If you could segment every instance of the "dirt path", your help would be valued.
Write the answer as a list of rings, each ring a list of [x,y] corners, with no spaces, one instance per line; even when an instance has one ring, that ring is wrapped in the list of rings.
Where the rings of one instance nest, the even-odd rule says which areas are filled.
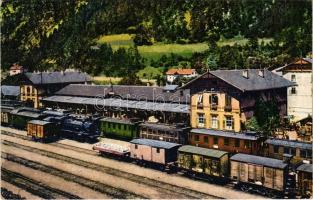
[[[122,171],[128,172],[145,177],[157,180],[187,188],[205,193],[214,195],[226,198],[232,198],[249,199],[262,198],[261,196],[255,195],[245,193],[231,189],[216,185],[197,181],[192,180],[188,178],[183,177],[176,175],[170,175],[154,170],[140,167],[136,165],[131,164],[117,161],[109,159],[96,156],[92,156],[66,149],[62,149],[50,145],[31,142],[16,138],[13,138],[9,136],[2,135],[2,138],[10,141],[15,142],[29,146],[49,151],[56,152],[63,155],[79,159],[89,162],[94,163],[108,167],[112,167],[116,168]]]

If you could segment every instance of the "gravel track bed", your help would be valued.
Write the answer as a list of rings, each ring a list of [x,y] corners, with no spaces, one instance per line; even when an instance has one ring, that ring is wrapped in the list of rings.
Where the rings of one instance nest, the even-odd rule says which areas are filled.
[[[206,194],[186,188],[184,188],[166,183],[151,179],[133,174],[96,164],[87,162],[82,160],[76,159],[55,153],[49,151],[45,151],[41,149],[38,149],[15,143],[3,140],[3,144],[11,146],[36,153],[41,155],[60,160],[73,164],[77,165],[98,171],[104,173],[123,178],[139,183],[150,186],[156,188],[156,187],[160,189],[160,191],[167,192],[174,195],[183,196],[188,199],[203,198],[221,198],[216,196]]]
[[[127,199],[144,198],[141,196],[122,189],[117,188],[95,181],[84,178],[64,171],[36,162],[19,157],[12,154],[2,152],[1,155],[2,158],[12,162],[14,162],[32,169],[39,170],[46,173],[63,178],[65,180],[74,182],[79,184],[85,187],[87,187],[99,192],[103,193],[113,198],[123,199]]]
[[[1,179],[5,181],[22,189],[24,189],[32,194],[45,199],[53,199],[60,198],[65,199],[63,198],[70,199],[81,199],[80,197],[61,190],[59,190],[43,184],[42,183],[24,176],[21,174],[14,172],[11,171],[4,168],[1,168]]]

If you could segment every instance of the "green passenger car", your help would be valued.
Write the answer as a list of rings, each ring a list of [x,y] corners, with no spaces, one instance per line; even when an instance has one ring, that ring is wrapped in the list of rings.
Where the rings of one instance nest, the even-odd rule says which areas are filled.
[[[40,111],[36,109],[24,107],[20,108],[18,108],[11,111],[11,125],[16,128],[21,129],[27,129],[27,125],[28,121],[37,119],[41,119],[44,115],[42,115]]]
[[[106,137],[122,139],[126,140],[130,140],[134,138],[137,138],[139,133],[139,123],[141,122],[137,119],[126,119],[106,118],[102,118],[100,121],[100,125],[101,137]]]
[[[221,177],[225,178],[228,177],[229,171],[229,167],[228,152],[216,150],[198,147],[194,146],[186,145],[178,148],[178,167],[192,174],[205,175],[213,177]]]

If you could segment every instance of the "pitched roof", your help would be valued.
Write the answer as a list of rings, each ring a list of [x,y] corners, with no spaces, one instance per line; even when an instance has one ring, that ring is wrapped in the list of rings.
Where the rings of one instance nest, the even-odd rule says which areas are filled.
[[[281,160],[270,158],[258,156],[253,155],[245,154],[238,153],[231,157],[230,160],[242,162],[254,164],[276,168],[283,169],[287,167],[287,164],[285,163]]]
[[[228,152],[217,150],[205,148],[199,147],[188,145],[184,145],[177,150],[180,152],[185,152],[194,154],[201,155],[209,157],[219,158],[225,155],[226,154],[228,154]]]
[[[297,171],[301,171],[305,172],[312,173],[313,169],[313,164],[309,164],[305,163],[301,165],[297,168]]]
[[[259,137],[254,134],[256,133],[252,132],[250,133],[252,134],[242,133],[238,133],[230,131],[224,131],[209,129],[192,129],[190,132],[190,133],[203,134],[215,136],[220,136],[224,137],[233,138],[249,140],[257,140]]]
[[[176,74],[181,75],[190,75],[196,70],[194,69],[170,69],[165,73],[168,75],[172,75]]]
[[[42,125],[51,124],[52,122],[45,121],[39,120],[30,120],[32,121],[27,122],[31,124]]]
[[[159,148],[170,149],[174,147],[181,146],[180,144],[173,143],[162,141],[147,139],[134,139],[129,142],[135,144],[136,144],[149,146]]]
[[[1,87],[1,94],[7,96],[19,96],[20,94],[20,88],[19,86],[3,85]]]
[[[145,122],[140,124],[140,127],[150,128],[156,130],[161,130],[168,131],[172,132],[177,131],[188,128],[190,128],[185,125],[186,124],[171,124],[157,123],[149,122]]]
[[[65,83],[78,83],[89,82],[91,81],[91,77],[87,74],[82,72],[41,72],[39,73],[25,73],[26,78],[30,80],[33,84],[46,84]]]
[[[69,96],[86,97],[99,97],[116,96],[120,97],[123,99],[134,100],[151,101],[158,102],[189,103],[190,99],[190,89],[181,90],[170,92],[165,91],[163,87],[147,86],[118,85],[92,85],[74,84],[70,84],[54,94],[59,95]]]
[[[311,58],[302,58],[298,60],[296,60],[296,61],[284,66],[277,69],[275,70],[278,71],[284,71],[290,69],[291,67],[296,65],[297,67],[302,66],[304,68],[309,69],[307,70],[312,71],[312,66],[311,68],[313,61],[312,63],[313,59]]]
[[[303,142],[299,141],[292,140],[278,139],[273,138],[271,139],[267,139],[265,142],[265,143],[274,145],[288,147],[304,149],[311,150],[312,148],[312,143]]]
[[[269,71],[266,69],[264,69],[264,76],[260,76],[259,74],[260,70],[258,69],[248,69],[248,79],[243,76],[244,69],[240,69],[242,70],[221,70],[211,71],[207,72],[199,77],[189,82],[180,88],[188,88],[188,85],[196,81],[208,73],[218,78],[235,87],[244,92],[247,91],[253,91],[273,89],[279,88],[283,88],[292,86],[296,84],[274,73]]]

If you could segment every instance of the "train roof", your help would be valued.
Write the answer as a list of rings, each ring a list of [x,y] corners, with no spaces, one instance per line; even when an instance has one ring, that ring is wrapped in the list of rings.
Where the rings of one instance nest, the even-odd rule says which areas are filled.
[[[42,125],[51,124],[52,122],[45,121],[41,120],[32,120],[27,123],[29,123],[38,125]]]
[[[253,155],[245,154],[238,153],[231,157],[230,160],[241,162],[250,163],[258,165],[260,165],[274,168],[283,169],[287,167],[287,164],[285,163],[281,160],[270,158],[258,156]]]
[[[199,147],[188,145],[184,145],[178,149],[178,151],[183,152],[191,153],[194,154],[201,155],[209,157],[220,158],[225,155],[229,153],[228,152],[212,149],[205,148]]]
[[[301,165],[297,168],[297,171],[301,171],[305,172],[312,173],[313,169],[313,164],[309,164],[305,163]]]
[[[1,105],[1,112],[11,112],[14,108],[15,107]]]
[[[299,141],[293,140],[277,139],[273,138],[271,139],[267,139],[265,142],[265,143],[274,145],[288,147],[297,148],[301,149],[312,150],[312,143],[303,142]]]
[[[213,130],[209,129],[193,129],[189,132],[194,133],[203,134],[215,136],[219,136],[233,138],[249,140],[258,140],[259,137],[255,135],[252,135],[255,134],[256,133],[252,132],[251,131],[252,134],[248,134],[243,132],[244,133],[239,133],[228,131]]]
[[[28,117],[37,118],[43,115],[40,112],[40,110],[32,108],[26,107],[21,107],[16,109],[15,109],[11,111],[11,114],[15,115]]]
[[[101,118],[100,121],[109,122],[124,124],[136,124],[134,123],[139,122],[139,119],[135,118],[137,119],[125,119],[111,118],[107,117],[105,118]]]
[[[180,130],[188,128],[186,125],[172,125],[161,123],[154,123],[150,122],[146,122],[139,125],[142,127],[149,127],[147,128],[162,130],[167,131]]]
[[[174,147],[180,146],[180,144],[173,143],[162,141],[147,139],[134,139],[129,142],[135,144],[136,144],[149,146],[154,147],[166,149],[170,149]]]

